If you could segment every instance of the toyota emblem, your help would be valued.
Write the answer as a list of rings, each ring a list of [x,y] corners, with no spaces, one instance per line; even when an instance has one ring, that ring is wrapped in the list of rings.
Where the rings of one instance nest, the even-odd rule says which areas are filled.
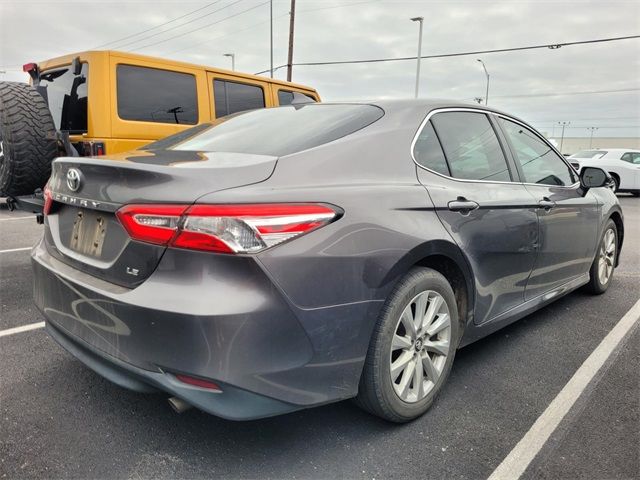
[[[74,168],[70,168],[67,172],[66,177],[66,182],[69,189],[74,192],[79,190],[81,183],[81,174],[79,170]]]

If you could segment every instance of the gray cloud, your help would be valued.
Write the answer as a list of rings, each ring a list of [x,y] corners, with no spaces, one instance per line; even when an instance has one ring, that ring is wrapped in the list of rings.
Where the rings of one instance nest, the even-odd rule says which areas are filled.
[[[417,26],[408,19],[418,15],[425,16],[424,55],[640,34],[640,3],[635,1],[479,1],[298,0],[295,61],[302,62],[407,56],[415,55],[417,44]],[[558,120],[572,121],[569,135],[585,136],[587,126],[599,126],[599,136],[640,136],[640,91],[545,97],[519,97],[539,93],[563,93],[640,88],[640,39],[613,43],[482,55],[491,75],[490,104],[529,120],[541,130],[551,133]],[[90,48],[148,29],[203,6],[208,2],[138,1],[120,2],[0,0],[0,64],[4,79],[25,79],[18,67],[28,61],[36,61]],[[269,7],[265,5],[198,31],[191,31],[262,3],[265,0],[245,0],[204,18],[207,13],[230,4],[235,0],[220,0],[217,4],[157,30],[113,44],[114,48],[136,40],[122,49],[227,68],[230,61],[221,54],[235,51],[238,70],[254,72],[269,68]],[[374,64],[325,66],[302,66],[294,68],[294,81],[315,86],[325,100],[401,97],[412,96],[415,77],[415,61]],[[484,94],[485,76],[475,56],[422,60],[421,95],[470,101]],[[286,63],[289,0],[274,0],[275,65]],[[183,33],[180,37],[147,48],[143,47]],[[198,18],[185,27],[171,27]],[[281,68],[276,76],[283,79],[286,70]],[[166,33],[143,38],[173,28]]]

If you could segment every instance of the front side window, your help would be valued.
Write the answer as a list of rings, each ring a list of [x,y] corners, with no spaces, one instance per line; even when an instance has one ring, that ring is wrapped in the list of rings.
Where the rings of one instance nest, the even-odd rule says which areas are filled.
[[[627,152],[622,155],[621,160],[631,163],[636,164],[640,164],[640,152]]]
[[[419,134],[416,140],[413,151],[416,162],[422,166],[429,169],[445,175],[451,175],[439,141],[432,126],[431,122],[427,122]]]
[[[443,147],[452,176],[457,178],[490,181],[512,181],[506,160],[494,130],[486,115],[482,113],[464,112],[443,112],[434,114],[431,120]]]
[[[216,79],[214,82],[214,92],[215,114],[216,118],[218,118],[235,113],[265,107],[264,90],[259,86],[251,85],[247,84]]]
[[[190,74],[152,68],[127,65],[117,65],[117,96],[118,114],[121,119],[128,120],[180,124],[196,124],[198,119],[196,80],[194,75]]]
[[[44,96],[48,103],[56,129],[66,131],[72,134],[87,133],[88,71],[88,63],[82,63],[80,75],[74,75],[71,66],[46,71],[41,74],[40,87],[44,87]]]
[[[527,183],[534,183],[548,185],[569,186],[576,182],[574,170],[570,167],[556,154],[554,150],[530,130],[514,122],[501,118],[499,122],[511,144],[516,162],[520,165],[524,177],[523,181]]]

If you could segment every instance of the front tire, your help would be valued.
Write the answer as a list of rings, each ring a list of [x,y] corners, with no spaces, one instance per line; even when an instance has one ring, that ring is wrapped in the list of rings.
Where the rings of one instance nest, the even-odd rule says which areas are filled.
[[[617,228],[614,221],[609,219],[605,226],[596,254],[589,273],[590,277],[589,283],[585,287],[590,293],[598,295],[604,293],[608,288],[612,279],[617,259],[618,249],[618,239]]]
[[[454,292],[446,278],[438,272],[427,268],[413,268],[396,286],[382,308],[368,351],[356,401],[363,408],[373,414],[390,421],[401,423],[415,419],[428,410],[446,382],[453,362],[461,331]]]

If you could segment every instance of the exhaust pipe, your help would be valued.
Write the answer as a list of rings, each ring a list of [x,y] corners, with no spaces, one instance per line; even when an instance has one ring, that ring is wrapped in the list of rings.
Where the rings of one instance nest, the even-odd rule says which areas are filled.
[[[176,413],[180,414],[194,407],[185,401],[177,397],[169,397],[168,402],[172,408]]]

